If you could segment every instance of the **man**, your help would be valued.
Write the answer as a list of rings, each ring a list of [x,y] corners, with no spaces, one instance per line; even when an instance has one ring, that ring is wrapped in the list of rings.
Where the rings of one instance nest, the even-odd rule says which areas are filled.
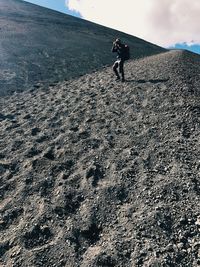
[[[125,50],[125,46],[121,41],[120,39],[116,39],[113,43],[112,52],[116,52],[118,54],[117,59],[114,64],[113,66],[113,70],[117,78],[116,79],[116,80],[120,80],[120,76],[117,69],[119,68],[119,72],[121,73],[121,81],[123,82],[125,81],[124,72],[124,67],[125,55],[126,51]]]

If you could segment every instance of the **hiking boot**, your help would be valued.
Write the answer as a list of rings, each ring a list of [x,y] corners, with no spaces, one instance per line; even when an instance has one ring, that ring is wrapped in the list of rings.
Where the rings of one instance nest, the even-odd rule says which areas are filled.
[[[120,77],[118,77],[117,76],[116,81],[119,81],[120,79]]]

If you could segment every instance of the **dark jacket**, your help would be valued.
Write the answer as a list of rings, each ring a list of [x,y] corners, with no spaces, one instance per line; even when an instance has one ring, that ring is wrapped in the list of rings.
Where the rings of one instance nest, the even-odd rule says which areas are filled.
[[[111,51],[113,52],[117,52],[118,56],[117,57],[118,59],[125,60],[125,45],[123,44],[118,45],[118,46],[114,44]]]

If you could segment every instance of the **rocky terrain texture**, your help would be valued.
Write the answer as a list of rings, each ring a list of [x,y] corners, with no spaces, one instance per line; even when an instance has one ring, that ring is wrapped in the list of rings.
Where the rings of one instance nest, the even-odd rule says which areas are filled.
[[[40,88],[0,98],[0,248],[0,265],[18,267],[54,267],[143,267],[196,267],[200,265],[200,138],[199,134],[200,122],[200,56],[184,51],[172,51],[125,63],[126,83],[116,82],[111,67],[46,88]]]
[[[110,65],[114,58],[111,52],[110,52],[113,40],[120,36],[124,42],[128,43],[131,49],[132,58],[136,58],[154,54],[164,51],[164,49],[140,39],[118,31],[98,25],[82,19],[80,19],[44,8],[19,0],[0,0],[0,95],[6,95],[15,91],[21,91],[32,88],[37,88],[42,84],[48,86],[53,83],[92,72],[106,65]]]

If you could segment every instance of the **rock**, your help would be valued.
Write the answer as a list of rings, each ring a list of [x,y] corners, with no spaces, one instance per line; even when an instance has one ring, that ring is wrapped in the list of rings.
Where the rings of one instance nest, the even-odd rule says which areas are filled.
[[[198,225],[196,226],[200,227],[200,217],[198,217],[195,223],[195,225]]]
[[[184,247],[184,243],[181,242],[177,244],[178,249],[182,250]]]

